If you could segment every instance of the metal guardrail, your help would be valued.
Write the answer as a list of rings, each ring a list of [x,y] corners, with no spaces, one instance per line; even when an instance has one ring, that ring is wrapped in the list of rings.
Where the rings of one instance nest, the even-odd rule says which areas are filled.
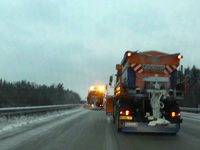
[[[21,107],[5,108],[0,108],[0,116],[7,116],[8,119],[10,117],[8,116],[14,115],[27,114],[34,113],[45,112],[49,111],[58,110],[67,109],[75,107],[82,106],[82,104],[68,104],[64,105],[56,105],[44,106],[28,107]]]
[[[194,108],[184,107],[180,107],[180,111],[194,112],[200,112],[200,108]]]
[[[82,104],[67,104],[65,105],[56,105],[44,106],[28,107],[21,107],[5,108],[0,108],[0,116],[7,116],[8,119],[9,117],[10,116],[15,115],[26,114],[37,113],[41,112],[45,112],[49,111],[58,110],[67,109],[80,106],[84,105]],[[200,108],[194,108],[184,107],[180,107],[180,111],[196,112],[200,112]]]

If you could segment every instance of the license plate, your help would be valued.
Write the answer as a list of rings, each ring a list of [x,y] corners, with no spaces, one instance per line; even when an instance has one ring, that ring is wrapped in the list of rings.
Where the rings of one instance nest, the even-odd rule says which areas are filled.
[[[125,127],[138,127],[138,123],[130,122],[125,122]]]
[[[125,120],[132,120],[132,116],[120,116],[120,119]]]

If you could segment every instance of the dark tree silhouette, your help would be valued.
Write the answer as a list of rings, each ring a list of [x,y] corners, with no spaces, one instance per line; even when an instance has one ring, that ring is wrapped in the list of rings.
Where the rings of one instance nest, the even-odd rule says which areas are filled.
[[[5,80],[0,79],[0,107],[15,107],[34,106],[55,105],[65,104],[72,103],[80,103],[81,98],[80,97],[77,93],[72,91],[66,90],[64,89],[63,84],[59,83],[58,85],[52,84],[51,86],[43,85],[38,85],[35,83],[31,83],[24,80],[12,83],[8,82]]]

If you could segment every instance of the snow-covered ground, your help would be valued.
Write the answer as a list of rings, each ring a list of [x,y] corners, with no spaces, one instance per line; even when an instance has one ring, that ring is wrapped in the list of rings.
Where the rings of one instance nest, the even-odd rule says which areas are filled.
[[[7,131],[12,129],[18,127],[25,125],[30,124],[37,122],[42,122],[49,119],[64,115],[70,114],[81,111],[82,110],[84,109],[81,107],[76,108],[67,110],[63,110],[51,112],[48,112],[42,115],[41,114],[39,115],[35,115],[21,116],[13,117],[11,118],[7,121],[6,117],[0,117],[0,133],[4,132],[2,131]]]

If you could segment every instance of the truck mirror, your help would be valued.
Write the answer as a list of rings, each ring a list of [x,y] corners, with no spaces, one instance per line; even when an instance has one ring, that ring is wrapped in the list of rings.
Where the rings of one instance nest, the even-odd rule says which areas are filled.
[[[121,70],[121,65],[119,64],[117,64],[116,67],[117,70]]]

